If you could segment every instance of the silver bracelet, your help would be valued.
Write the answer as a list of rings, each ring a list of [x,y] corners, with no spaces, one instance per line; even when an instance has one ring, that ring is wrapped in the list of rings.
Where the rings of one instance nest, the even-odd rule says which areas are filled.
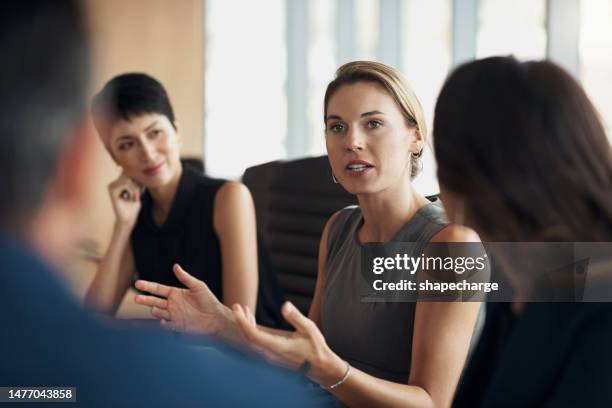
[[[346,371],[342,379],[336,383],[333,384],[329,386],[320,385],[320,387],[326,390],[330,390],[334,389],[342,384],[348,379],[351,369],[351,365],[345,359],[346,367]]]

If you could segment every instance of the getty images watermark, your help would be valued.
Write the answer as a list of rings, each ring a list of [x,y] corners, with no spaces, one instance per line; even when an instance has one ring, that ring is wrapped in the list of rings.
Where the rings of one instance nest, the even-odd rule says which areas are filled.
[[[360,298],[366,302],[462,301],[496,301],[500,302],[517,301],[542,302],[560,301],[565,302],[600,301],[605,302],[612,301],[612,242],[572,242],[554,243],[550,242],[434,243],[426,246],[415,242],[394,242],[386,244],[372,244],[363,246],[361,253],[361,273]]]

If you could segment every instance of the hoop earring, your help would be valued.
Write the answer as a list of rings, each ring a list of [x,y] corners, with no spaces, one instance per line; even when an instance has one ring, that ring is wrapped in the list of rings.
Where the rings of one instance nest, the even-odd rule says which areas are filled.
[[[332,179],[335,184],[339,184],[339,183],[335,176],[333,172],[331,172]]]
[[[422,149],[419,153],[411,153],[410,156],[410,164],[409,162],[411,173],[410,172],[411,178],[415,178],[423,169],[423,164],[421,160],[420,159],[422,155],[423,151]],[[413,169],[413,166],[415,162],[416,164],[417,169]]]

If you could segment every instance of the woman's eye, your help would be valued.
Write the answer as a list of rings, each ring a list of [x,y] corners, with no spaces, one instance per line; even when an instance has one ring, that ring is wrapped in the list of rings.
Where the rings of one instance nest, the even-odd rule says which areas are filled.
[[[153,137],[157,137],[161,135],[162,133],[163,132],[159,129],[154,129],[153,131],[152,129],[151,136]]]
[[[119,150],[127,150],[133,146],[133,142],[124,142],[119,145]]]
[[[342,132],[344,130],[344,126],[341,124],[332,124],[329,129],[333,132],[336,133]]]
[[[372,120],[373,121],[369,121],[367,125],[369,129],[374,129],[378,128],[382,126],[382,124],[380,121]]]

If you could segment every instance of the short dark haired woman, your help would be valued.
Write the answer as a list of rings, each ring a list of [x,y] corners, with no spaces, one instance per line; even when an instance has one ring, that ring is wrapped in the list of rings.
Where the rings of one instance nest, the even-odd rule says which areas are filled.
[[[86,297],[86,302],[99,311],[115,313],[135,273],[141,278],[181,287],[172,270],[173,264],[190,265],[190,271],[204,281],[225,304],[245,303],[255,310],[257,296],[258,276],[257,245],[254,206],[250,193],[244,184],[209,178],[180,162],[180,129],[165,89],[156,79],[141,73],[131,73],[118,76],[109,81],[94,99],[93,106],[94,121],[102,141],[115,162],[122,168],[122,174],[108,186],[116,219],[110,244]],[[151,312],[157,316],[157,308]]]

